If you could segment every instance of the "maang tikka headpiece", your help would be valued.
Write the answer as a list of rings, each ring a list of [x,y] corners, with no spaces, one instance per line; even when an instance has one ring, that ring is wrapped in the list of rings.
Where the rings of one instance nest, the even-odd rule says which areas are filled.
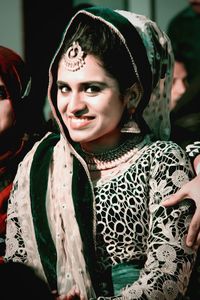
[[[80,70],[79,69],[85,64],[84,57],[84,53],[79,43],[74,41],[72,45],[72,46],[69,47],[67,51],[64,55],[64,58],[67,70],[75,72],[74,71]]]

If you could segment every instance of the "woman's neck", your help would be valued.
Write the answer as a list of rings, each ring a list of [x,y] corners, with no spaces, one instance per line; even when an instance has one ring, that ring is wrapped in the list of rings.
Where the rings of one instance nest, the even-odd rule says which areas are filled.
[[[82,155],[88,166],[89,170],[102,170],[109,169],[115,167],[119,164],[128,159],[129,155],[131,156],[137,147],[138,144],[143,140],[143,136],[141,135],[135,135],[131,134],[131,137],[129,134],[129,138],[126,136],[117,147],[110,148],[100,152],[89,152],[84,149],[82,149]]]
[[[117,132],[113,134],[111,135],[113,136],[104,136],[103,138],[94,140],[90,142],[85,143],[81,143],[81,147],[83,150],[84,151],[88,153],[98,154],[103,153],[108,151],[112,151],[112,150],[117,148],[125,141],[130,137],[124,134]]]

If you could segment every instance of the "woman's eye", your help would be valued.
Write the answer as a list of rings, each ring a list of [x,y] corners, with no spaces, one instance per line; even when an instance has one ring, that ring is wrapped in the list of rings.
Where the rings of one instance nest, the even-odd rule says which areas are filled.
[[[62,87],[61,91],[63,92],[61,93],[65,93],[69,91],[70,90],[66,87]]]
[[[62,92],[60,93],[64,93],[62,94],[69,92],[69,88],[66,86],[59,86],[58,89]]]
[[[93,94],[98,93],[102,90],[101,89],[99,86],[93,85],[89,85],[91,86],[86,87],[85,91],[90,94]]]

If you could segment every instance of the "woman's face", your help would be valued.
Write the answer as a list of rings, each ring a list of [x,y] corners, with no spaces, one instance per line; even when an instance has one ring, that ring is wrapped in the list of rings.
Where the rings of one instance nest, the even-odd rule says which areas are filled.
[[[4,83],[3,82],[0,76],[0,135],[1,135],[7,131],[8,129],[12,127],[15,122],[15,116],[14,112],[10,99],[7,98],[7,95]]]
[[[117,145],[121,136],[119,125],[123,112],[128,100],[128,96],[123,97],[120,95],[119,88],[117,81],[109,76],[101,66],[98,60],[93,55],[87,55],[85,59],[85,65],[78,70],[74,72],[67,70],[63,57],[59,63],[57,85],[58,85],[57,100],[58,109],[65,124],[72,140],[80,143],[84,149],[92,151],[101,151],[104,149],[111,148]]]

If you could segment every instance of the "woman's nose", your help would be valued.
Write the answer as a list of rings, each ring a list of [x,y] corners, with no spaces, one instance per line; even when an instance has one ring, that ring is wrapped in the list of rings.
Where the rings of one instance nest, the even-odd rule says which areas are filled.
[[[76,114],[81,111],[85,110],[86,106],[85,102],[84,101],[83,95],[80,94],[82,93],[73,92],[72,94],[71,92],[70,102],[69,100],[68,108],[69,112],[73,114]]]

